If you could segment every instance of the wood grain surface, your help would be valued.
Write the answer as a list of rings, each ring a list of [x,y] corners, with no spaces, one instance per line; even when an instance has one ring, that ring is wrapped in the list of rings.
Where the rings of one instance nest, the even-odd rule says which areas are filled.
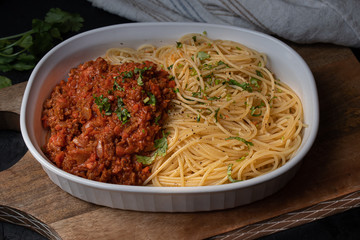
[[[360,140],[360,64],[348,48],[324,44],[306,45],[298,45],[289,43],[304,59],[310,67],[314,75],[319,94],[320,110],[320,124],[318,136],[312,148],[305,158],[299,172],[282,190],[267,198],[251,204],[232,209],[220,211],[193,213],[147,213],[107,208],[82,201],[68,194],[51,182],[39,164],[29,152],[16,164],[8,170],[0,172],[0,205],[7,206],[23,211],[35,217],[55,230],[62,239],[202,239],[239,228],[254,223],[262,221],[360,190]],[[19,113],[22,94],[26,83],[0,90],[0,111]]]

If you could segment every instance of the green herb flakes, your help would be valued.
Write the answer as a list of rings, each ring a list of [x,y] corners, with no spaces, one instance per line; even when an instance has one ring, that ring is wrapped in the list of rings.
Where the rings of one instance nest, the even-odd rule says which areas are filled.
[[[241,87],[244,90],[250,92],[254,91],[253,90],[249,83],[239,83],[238,81],[231,79],[230,79],[226,82],[230,85],[233,85]]]
[[[197,55],[197,57],[201,60],[205,60],[210,58],[210,55],[207,53],[203,51],[199,51]]]
[[[131,116],[127,109],[126,109],[124,104],[122,98],[118,98],[117,107],[117,109],[115,111],[119,120],[124,124],[128,121]]]
[[[105,115],[111,115],[111,105],[108,98],[107,98],[102,95],[101,95],[98,97],[96,97],[95,95],[93,96],[96,106],[97,104],[99,111],[102,113],[100,114],[104,114],[103,111],[105,112]]]
[[[234,180],[231,175],[232,175],[232,168],[233,164],[229,164],[227,170],[227,175],[230,182],[235,183],[233,182],[238,182],[241,180]]]
[[[229,137],[224,140],[230,140],[234,139],[240,141],[244,143],[248,146],[253,146],[254,144],[252,142],[248,141],[243,138],[234,136],[230,137]]]
[[[159,139],[156,139],[154,143],[154,146],[156,149],[152,156],[146,156],[136,155],[136,157],[137,161],[143,164],[148,165],[152,163],[155,160],[157,156],[165,156],[167,151],[168,145],[167,139],[168,133],[163,133],[163,137]]]

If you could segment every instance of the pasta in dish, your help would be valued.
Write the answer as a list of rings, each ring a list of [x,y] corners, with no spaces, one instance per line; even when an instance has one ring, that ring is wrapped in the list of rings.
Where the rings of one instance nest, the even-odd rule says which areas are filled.
[[[272,171],[285,164],[295,154],[301,143],[302,138],[301,131],[304,126],[302,104],[295,92],[282,82],[266,67],[267,59],[265,55],[236,42],[224,40],[211,40],[204,34],[187,34],[181,38],[174,44],[157,48],[151,45],[143,45],[139,49],[119,48],[110,49],[106,52],[105,59],[114,65],[129,62],[153,61],[171,74],[174,78],[176,83],[176,99],[172,100],[173,107],[164,128],[168,134],[168,149],[165,156],[158,156],[153,163],[151,175],[143,184],[151,184],[157,186],[198,186],[222,184],[250,179]]]

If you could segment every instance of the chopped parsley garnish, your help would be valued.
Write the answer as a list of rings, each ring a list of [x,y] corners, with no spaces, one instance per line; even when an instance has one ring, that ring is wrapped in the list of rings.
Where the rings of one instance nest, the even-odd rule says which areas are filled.
[[[240,162],[244,160],[245,160],[245,159],[247,155],[243,156],[240,158],[236,160],[236,162]]]
[[[256,87],[259,87],[258,81],[261,81],[259,79],[252,77],[250,79],[250,83]]]
[[[168,148],[167,137],[170,134],[168,133],[163,133],[163,137],[159,139],[156,139],[154,143],[154,146],[156,149],[152,156],[146,156],[136,155],[136,157],[137,161],[143,164],[148,165],[152,163],[156,158],[158,156],[165,156],[167,148]]]
[[[253,106],[250,108],[251,112],[251,114],[250,112],[251,116],[258,117],[256,116],[261,116],[262,112],[261,110],[260,113],[256,114],[255,113],[256,109],[260,108],[258,107],[260,106]]]
[[[116,81],[115,79],[113,86],[113,90],[117,90],[124,91],[124,87],[123,89]]]
[[[230,79],[226,82],[230,85],[233,85],[241,87],[244,90],[250,92],[254,91],[253,90],[249,83],[239,83],[238,81],[231,79]]]
[[[139,73],[139,78],[138,76],[137,82],[139,86],[143,86],[144,84],[142,80],[143,80],[143,73],[146,71],[151,69],[152,68],[151,66],[149,67],[139,68],[135,67],[134,72],[135,74]]]
[[[201,92],[193,92],[192,95],[193,97],[197,97],[200,96]]]
[[[261,107],[265,106],[264,102],[261,102],[261,104],[257,106],[253,106],[250,108],[251,112],[250,111],[251,116],[256,116],[254,117],[261,116],[262,112],[260,109],[260,113],[257,114],[255,113],[257,109],[261,108]]]
[[[197,37],[196,36],[192,36],[193,41],[196,42],[197,38],[196,40]]]
[[[200,118],[200,114],[198,114],[196,120],[198,122],[200,122],[201,116]]]
[[[221,61],[217,62],[217,66],[224,65],[228,68],[231,67],[229,65],[224,62],[220,60]]]
[[[214,67],[210,64],[205,64],[201,67],[203,68],[201,69],[210,70]]]
[[[93,96],[95,103],[98,107],[98,108],[102,115],[104,110],[106,116],[107,115],[111,115],[111,105],[108,98],[107,98],[102,95],[101,95],[98,97],[97,98],[94,94]]]
[[[227,170],[227,174],[229,181],[235,183],[233,182],[238,182],[241,180],[234,180],[231,175],[232,173],[232,168],[233,164],[229,164]]]
[[[160,115],[156,117],[155,120],[155,124],[158,125],[159,125],[159,120],[161,119],[161,115]]]
[[[147,103],[150,99],[151,98],[147,97],[142,101],[145,103]]]
[[[215,111],[215,115],[214,118],[215,116],[215,121],[218,122],[218,115],[220,108],[217,108]]]
[[[176,42],[177,48],[182,48],[182,43],[180,42]]]
[[[257,77],[258,76],[263,77],[262,73],[258,70],[256,70]]]
[[[217,85],[221,83],[223,81],[220,79],[215,79],[215,84]]]
[[[190,76],[196,76],[198,74],[196,70],[197,69],[192,68],[190,74]]]
[[[208,97],[207,99],[211,101],[220,99],[222,97]]]
[[[122,98],[118,98],[117,107],[117,109],[115,111],[120,121],[124,124],[128,121],[131,116],[127,109],[126,109],[124,104]]]
[[[248,141],[243,138],[239,137],[237,137],[231,136],[233,137],[229,137],[224,140],[230,140],[234,139],[240,141],[244,143],[248,146],[252,146],[254,145],[253,143]]]
[[[132,78],[133,76],[133,72],[131,71],[124,71],[126,72],[122,72],[122,79],[128,78]]]
[[[210,55],[207,53],[203,51],[199,51],[201,52],[198,52],[197,57],[201,60],[205,60],[210,58]]]
[[[143,102],[151,105],[156,105],[156,99],[155,95],[150,92],[147,92],[148,97],[144,99],[148,99],[147,98],[149,99],[145,102]]]

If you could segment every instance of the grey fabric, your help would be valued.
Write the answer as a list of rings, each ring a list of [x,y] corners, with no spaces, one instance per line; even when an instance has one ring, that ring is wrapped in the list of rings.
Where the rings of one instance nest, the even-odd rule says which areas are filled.
[[[307,43],[324,42],[353,47],[360,47],[360,0],[113,0],[112,0],[88,0],[95,6],[134,21],[143,22],[202,22],[237,26],[255,30],[274,35],[299,43]]]

